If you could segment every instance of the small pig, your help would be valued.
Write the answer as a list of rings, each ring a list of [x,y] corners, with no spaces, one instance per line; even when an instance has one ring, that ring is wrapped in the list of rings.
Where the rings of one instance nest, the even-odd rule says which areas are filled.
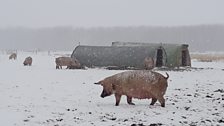
[[[9,57],[10,61],[12,59],[16,60],[14,59],[17,59],[17,54],[16,53],[12,53]]]
[[[25,58],[24,62],[23,63],[25,67],[27,65],[31,66],[32,64],[32,57],[28,56],[30,57]]]
[[[110,95],[115,94],[116,104],[114,105],[118,106],[122,95],[126,95],[127,97],[127,103],[131,105],[134,105],[133,101],[132,103],[132,98],[144,99],[148,99],[152,98],[151,104],[149,105],[154,105],[157,100],[160,102],[162,107],[165,107],[165,102],[164,95],[166,91],[168,85],[167,80],[169,76],[166,72],[167,77],[165,77],[159,73],[147,70],[137,70],[135,71],[128,71],[116,74],[112,76],[106,78],[94,84],[102,85],[103,86],[103,90],[101,94],[102,99],[103,98]]]

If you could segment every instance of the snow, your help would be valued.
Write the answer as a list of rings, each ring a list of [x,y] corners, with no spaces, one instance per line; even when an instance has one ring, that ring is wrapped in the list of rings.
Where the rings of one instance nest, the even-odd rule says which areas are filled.
[[[8,60],[9,54],[0,52],[0,64],[1,68],[0,73],[0,121],[2,126],[38,126],[42,125],[47,126],[72,126],[77,125],[84,126],[93,125],[97,126],[102,125],[106,126],[135,125],[148,125],[153,124],[169,126],[172,125],[224,125],[224,62],[202,62],[192,61],[192,67],[199,68],[183,71],[156,71],[164,75],[167,72],[169,75],[167,91],[165,95],[166,101],[166,108],[161,107],[159,101],[153,106],[149,105],[152,100],[142,99],[144,100],[132,99],[136,106],[126,104],[126,97],[123,96],[119,106],[115,106],[115,100],[114,96],[103,98],[99,97],[103,87],[93,84],[107,77],[125,71],[123,70],[89,69],[85,70],[71,70],[63,69],[61,70],[55,69],[55,58],[59,56],[71,54],[68,52],[36,52],[38,53],[18,51],[17,60]],[[33,57],[33,62],[32,66],[23,66],[23,60],[29,56]]]

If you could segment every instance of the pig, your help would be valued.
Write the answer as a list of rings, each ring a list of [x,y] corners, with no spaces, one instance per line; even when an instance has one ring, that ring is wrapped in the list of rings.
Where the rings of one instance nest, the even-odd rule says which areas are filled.
[[[154,61],[152,57],[146,57],[144,60],[144,67],[146,70],[150,70],[154,68]]]
[[[28,56],[30,57],[25,58],[24,62],[23,63],[25,67],[27,65],[31,66],[32,64],[32,57]]]
[[[78,60],[74,59],[70,57],[59,57],[55,59],[56,67],[56,69],[60,69],[58,68],[62,69],[62,66],[67,66],[67,69],[76,69],[81,68],[81,66]]]
[[[166,91],[168,84],[167,80],[169,76],[166,72],[167,77],[166,77],[159,73],[147,70],[137,70],[133,71],[128,71],[116,74],[108,77],[100,81],[95,83],[95,84],[103,86],[103,90],[101,94],[102,99],[103,98],[109,96],[113,94],[115,95],[116,103],[115,105],[118,106],[120,102],[121,96],[123,95],[127,96],[127,103],[131,105],[136,105],[132,102],[132,98],[145,99],[149,99],[153,98],[150,105],[154,105],[158,99],[162,107],[165,107],[165,102],[164,95]]]
[[[16,60],[14,59],[17,59],[17,54],[16,53],[12,53],[9,57],[10,61],[12,59]]]

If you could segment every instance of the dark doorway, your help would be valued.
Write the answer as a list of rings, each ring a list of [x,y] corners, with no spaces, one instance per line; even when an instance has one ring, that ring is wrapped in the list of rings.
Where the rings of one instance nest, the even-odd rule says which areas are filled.
[[[188,51],[184,50],[182,52],[182,66],[187,66],[187,52]]]
[[[161,49],[157,49],[157,54],[156,63],[156,67],[160,67],[163,66],[163,50]]]

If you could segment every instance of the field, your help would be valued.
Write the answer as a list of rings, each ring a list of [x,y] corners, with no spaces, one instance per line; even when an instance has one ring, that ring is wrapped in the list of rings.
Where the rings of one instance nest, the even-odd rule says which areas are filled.
[[[191,59],[194,59],[202,62],[206,62],[219,61],[224,61],[224,54],[219,52],[220,53],[216,53],[212,52],[213,53],[192,53],[191,55]]]
[[[114,106],[115,102],[114,96],[103,98],[99,97],[103,87],[92,84],[106,77],[124,71],[122,70],[107,70],[98,68],[82,70],[69,70],[65,69],[59,70],[55,70],[55,58],[62,55],[69,55],[70,52],[27,52],[19,51],[17,60],[8,60],[9,54],[5,52],[0,52],[0,64],[1,68],[0,73],[0,122],[2,126],[73,126],[77,125],[82,126],[158,126],[169,126],[184,125],[188,126],[209,125],[224,125],[224,61],[220,60],[214,60],[207,62],[202,62],[193,58],[192,63],[192,67],[181,71],[165,71],[155,70],[163,75],[167,72],[170,76],[168,80],[169,85],[165,95],[166,101],[166,107],[162,108],[158,102],[154,106],[150,106],[151,99],[142,99],[144,100],[133,99],[133,103],[137,104],[133,106],[126,103],[126,97],[122,97],[121,106]],[[30,55],[33,59],[33,66],[23,66],[23,60]]]

